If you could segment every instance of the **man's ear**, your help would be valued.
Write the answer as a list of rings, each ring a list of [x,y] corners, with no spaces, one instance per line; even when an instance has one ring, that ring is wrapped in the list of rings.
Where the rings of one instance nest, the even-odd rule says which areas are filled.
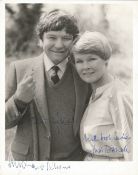
[[[42,39],[39,39],[38,42],[38,46],[42,48],[43,48],[43,43]]]
[[[73,45],[77,42],[80,37],[80,35],[77,35],[73,41]]]

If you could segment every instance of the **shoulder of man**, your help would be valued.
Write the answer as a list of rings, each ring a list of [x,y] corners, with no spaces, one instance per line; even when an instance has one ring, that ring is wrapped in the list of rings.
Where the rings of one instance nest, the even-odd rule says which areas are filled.
[[[11,73],[14,72],[16,73],[16,77],[18,81],[21,81],[25,74],[28,74],[29,75],[32,71],[34,67],[38,66],[40,61],[41,61],[43,57],[41,54],[40,56],[32,58],[28,58],[20,60],[15,61],[11,63],[10,68],[9,68]]]
[[[16,60],[16,61],[12,62],[12,64],[14,64],[15,65],[15,67],[26,67],[27,68],[28,66],[31,66],[33,64],[37,63],[42,58],[42,55],[40,55],[36,57],[32,57],[32,58],[26,58],[26,59]],[[27,66],[27,67],[26,66]]]
[[[75,65],[75,61],[74,56],[75,55],[71,54],[70,53],[69,60],[70,63]]]

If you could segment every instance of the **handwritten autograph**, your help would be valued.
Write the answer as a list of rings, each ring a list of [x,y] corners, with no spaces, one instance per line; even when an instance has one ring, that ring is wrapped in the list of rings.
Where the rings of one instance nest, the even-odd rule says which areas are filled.
[[[105,135],[102,133],[98,134],[100,135],[93,134],[95,135],[91,135],[87,136],[89,135],[84,134],[84,139],[83,137],[84,141],[89,142],[90,141],[94,142],[103,141],[112,141],[110,140],[115,141],[120,140],[121,141],[128,140],[132,137],[130,137],[126,134],[124,133],[120,136],[115,135],[117,136],[111,136],[111,134]]]
[[[71,167],[68,163],[68,165],[64,165],[59,163],[53,162],[47,162],[39,165],[37,164],[25,161],[15,162],[17,161],[9,161],[8,163],[8,167],[11,168],[27,169],[30,168],[34,170],[39,170],[44,171],[42,170],[47,171],[62,170],[67,170],[71,169]]]
[[[107,134],[100,133],[99,135],[93,134],[95,135],[89,134],[91,135],[87,135],[85,134],[83,138],[84,139],[84,143],[89,145],[91,149],[87,150],[87,152],[89,152],[93,154],[100,154],[117,153],[129,153],[128,147],[127,145],[127,141],[132,138],[128,136],[130,135],[128,135],[124,133],[120,136],[115,135]],[[122,142],[124,146],[119,146],[118,143],[117,142]],[[116,146],[116,142],[117,143],[118,146]]]
[[[124,152],[129,153],[127,145],[126,144],[123,148],[121,147],[111,146],[105,145],[98,147],[95,145],[93,145],[93,147],[91,151],[88,151],[94,154],[95,154],[99,153],[97,154],[107,153],[105,154],[112,153],[118,153],[116,152],[120,153],[122,152],[123,153]]]

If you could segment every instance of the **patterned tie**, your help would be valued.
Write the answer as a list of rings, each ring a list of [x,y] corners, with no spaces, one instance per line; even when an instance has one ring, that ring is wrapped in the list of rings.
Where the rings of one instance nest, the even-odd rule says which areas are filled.
[[[53,75],[51,76],[51,80],[52,80],[54,84],[58,83],[59,79],[60,80],[57,73],[59,71],[59,67],[58,66],[54,66],[51,68],[53,71]]]

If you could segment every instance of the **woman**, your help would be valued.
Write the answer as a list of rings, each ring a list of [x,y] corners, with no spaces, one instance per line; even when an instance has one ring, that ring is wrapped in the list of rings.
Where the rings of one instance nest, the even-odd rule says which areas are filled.
[[[92,94],[90,99],[89,104],[84,114],[80,127],[80,133],[82,146],[84,150],[88,153],[85,158],[85,160],[132,160],[132,100],[130,95],[128,92],[126,87],[119,79],[115,78],[109,73],[107,68],[110,56],[111,56],[112,50],[108,40],[104,35],[98,32],[85,32],[76,43],[73,49],[75,59],[75,63],[77,71],[81,78],[86,82],[91,84],[92,90]]]

